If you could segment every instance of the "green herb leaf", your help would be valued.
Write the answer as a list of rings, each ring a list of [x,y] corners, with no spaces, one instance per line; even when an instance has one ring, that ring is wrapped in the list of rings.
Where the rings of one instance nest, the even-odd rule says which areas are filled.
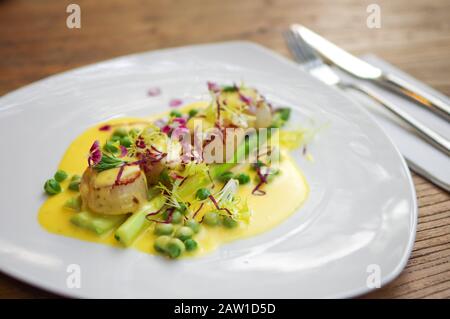
[[[114,156],[107,154],[103,153],[101,161],[96,165],[93,167],[99,172],[114,168],[116,168],[126,163],[125,161]]]
[[[234,85],[232,86],[226,86],[222,87],[222,92],[236,92],[238,91],[238,87]]]

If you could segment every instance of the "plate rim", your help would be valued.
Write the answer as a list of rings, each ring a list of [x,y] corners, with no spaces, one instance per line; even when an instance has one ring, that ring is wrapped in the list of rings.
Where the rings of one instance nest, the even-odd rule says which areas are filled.
[[[5,98],[10,98],[33,86],[44,83],[56,77],[84,70],[103,63],[111,63],[117,60],[142,56],[153,53],[161,53],[187,49],[199,49],[213,46],[234,45],[239,45],[246,46],[259,51],[277,61],[297,70],[305,75],[316,84],[331,90],[356,107],[375,125],[388,141],[401,162],[402,167],[408,180],[409,192],[411,199],[411,213],[410,220],[412,223],[407,246],[401,259],[397,261],[397,266],[388,274],[382,274],[380,289],[399,276],[405,267],[413,250],[415,242],[418,219],[418,209],[416,191],[410,170],[405,159],[392,139],[375,119],[375,117],[364,107],[343,92],[332,87],[326,85],[302,70],[299,65],[280,54],[254,42],[243,40],[230,41],[215,42],[182,46],[171,47],[154,50],[133,53],[95,62],[54,74],[48,76],[18,88],[5,94],[0,97],[0,103]],[[0,263],[0,272],[17,280],[39,289],[65,297],[86,298],[96,298],[88,293],[77,293],[77,290],[73,290],[69,293],[65,290],[54,287],[50,284],[47,284],[45,280],[40,280],[4,265]],[[347,290],[325,298],[351,298],[375,291],[380,288],[359,287],[352,290]],[[4,110],[0,106],[0,113]]]

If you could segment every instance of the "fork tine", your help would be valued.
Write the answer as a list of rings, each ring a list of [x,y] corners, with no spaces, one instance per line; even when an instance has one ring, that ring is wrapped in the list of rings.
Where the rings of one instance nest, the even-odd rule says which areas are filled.
[[[296,59],[307,69],[323,64],[322,60],[312,48],[304,41],[302,37],[292,30],[290,30],[283,33],[284,36],[289,48],[295,59]]]
[[[298,62],[302,64],[308,64],[309,60],[309,57],[304,54],[302,50],[300,50],[292,32],[288,31],[285,35],[285,38],[292,55],[297,61]]]
[[[308,61],[312,61],[319,60],[319,58],[308,44],[304,41],[302,37],[292,31],[291,31],[297,47],[299,51]]]
[[[286,31],[282,33],[287,43],[289,49],[291,53],[296,60],[301,63],[305,63],[308,59],[304,56],[303,56],[302,52],[298,50],[298,46],[296,45],[294,36],[292,32],[293,31]]]
[[[313,48],[309,46],[299,34],[295,33],[299,49],[303,50],[304,54],[309,56],[310,61],[311,60],[322,61],[322,60],[319,56],[314,50]]]

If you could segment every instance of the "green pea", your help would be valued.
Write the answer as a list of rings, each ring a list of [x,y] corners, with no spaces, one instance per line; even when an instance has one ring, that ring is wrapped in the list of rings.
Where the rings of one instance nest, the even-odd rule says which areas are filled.
[[[181,111],[180,113],[178,110],[174,110],[170,112],[170,117],[175,117],[177,118],[182,117]]]
[[[222,220],[222,224],[227,228],[234,228],[238,226],[238,222],[232,218],[228,216],[224,216]]]
[[[181,226],[183,227],[179,227],[175,232],[175,237],[179,238],[180,240],[184,241],[192,237],[194,233],[192,229],[186,226]]]
[[[177,211],[184,215],[186,215],[188,213],[187,206],[183,203],[179,203],[180,207],[177,207],[176,210]]]
[[[122,127],[119,128],[118,128],[113,132],[113,136],[124,137],[128,135],[128,133],[127,129],[126,129]]]
[[[182,219],[183,219],[183,215],[178,211],[174,211],[172,214],[172,218],[171,223],[173,224],[177,224],[181,223]]]
[[[231,172],[225,172],[223,173],[216,178],[221,182],[225,183],[229,181],[232,177],[233,179],[233,173]]]
[[[249,183],[250,179],[249,175],[248,175],[244,173],[239,173],[241,174],[238,174],[234,177],[239,181],[239,185],[240,183],[241,185]]]
[[[81,207],[81,197],[79,196],[77,197],[71,198],[65,202],[64,207],[70,209],[78,211],[80,211]]]
[[[210,196],[210,191],[208,189],[204,188],[201,188],[197,190],[196,194],[196,198],[200,200],[204,200]]]
[[[44,188],[45,192],[49,195],[55,195],[61,192],[61,187],[59,183],[54,179],[48,179],[44,185]]]
[[[184,251],[185,250],[185,246],[181,240],[176,238],[171,238],[167,245],[166,251],[171,258],[176,258],[180,256]]]
[[[125,136],[120,139],[120,144],[125,147],[128,148],[132,145],[132,142],[129,136]]]
[[[163,235],[165,236],[160,236],[155,239],[154,246],[155,250],[162,253],[166,251],[168,247],[168,244],[171,239],[171,237],[167,236]]]
[[[117,146],[116,145],[115,146],[113,142],[109,141],[107,142],[106,142],[104,146],[104,150],[110,153],[117,153],[119,150]]]
[[[289,108],[281,108],[276,111],[280,114],[280,116],[283,121],[288,121],[290,117],[291,109]]]
[[[184,224],[188,227],[192,229],[194,233],[198,233],[200,230],[200,225],[197,221],[193,219],[190,219]]]
[[[71,181],[80,181],[81,180],[81,176],[76,174],[75,174],[71,177]]]
[[[110,140],[113,142],[117,142],[121,140],[121,137],[116,135],[113,135]]]
[[[192,251],[197,249],[198,245],[196,241],[192,239],[187,239],[184,243],[185,247],[187,251]]]
[[[190,118],[196,116],[198,114],[198,110],[195,109],[191,109],[188,114]]]
[[[173,231],[174,228],[172,224],[158,224],[155,226],[154,233],[157,235],[171,235]]]
[[[68,188],[73,191],[79,191],[80,181],[81,180],[74,180],[76,181],[71,181],[69,184]]]
[[[61,182],[65,180],[68,176],[68,175],[65,171],[61,170],[59,170],[55,173],[54,178],[57,182]]]
[[[219,215],[217,212],[213,211],[214,212],[207,212],[204,216],[203,220],[207,225],[212,226],[216,226],[219,222]]]

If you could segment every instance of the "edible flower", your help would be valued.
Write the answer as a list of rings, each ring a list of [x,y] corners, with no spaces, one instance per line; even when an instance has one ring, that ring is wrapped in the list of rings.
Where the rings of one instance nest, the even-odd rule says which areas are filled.
[[[239,92],[239,96],[240,100],[246,104],[247,105],[251,105],[253,101],[250,97],[248,97],[243,94]]]
[[[92,145],[89,152],[88,163],[89,166],[94,166],[101,162],[102,157],[102,153],[100,149],[100,145],[98,140],[96,140]]]
[[[165,126],[161,128],[161,132],[163,132],[163,133],[168,135],[170,133],[171,129],[172,128],[168,125],[165,125]]]
[[[147,148],[146,147],[146,144],[143,137],[141,136],[139,136],[136,140],[135,144],[138,148],[143,149]]]
[[[126,147],[122,145],[119,146],[121,152],[120,155],[120,157],[124,157],[126,156],[128,152]]]
[[[168,124],[167,124],[161,128],[161,132],[169,136],[171,136],[176,130],[177,134],[175,134],[174,138],[176,138],[188,132],[190,132],[189,131],[186,126],[187,122],[185,118],[181,117],[175,117],[170,120]]]
[[[216,83],[208,81],[207,84],[208,90],[214,93],[217,93],[221,91],[221,90],[220,86]]]

